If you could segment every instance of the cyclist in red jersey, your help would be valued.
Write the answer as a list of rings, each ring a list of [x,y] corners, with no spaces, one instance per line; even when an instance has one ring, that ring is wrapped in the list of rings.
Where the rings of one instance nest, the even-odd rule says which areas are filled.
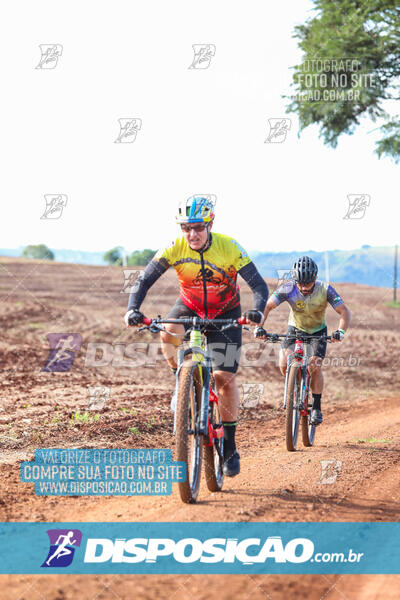
[[[141,325],[144,316],[139,309],[148,290],[170,266],[177,271],[180,287],[180,296],[166,318],[175,318],[198,315],[202,318],[234,318],[245,317],[247,323],[257,325],[263,322],[263,313],[268,296],[268,287],[246,252],[232,237],[211,232],[215,215],[214,209],[215,203],[210,197],[194,196],[181,203],[176,220],[183,234],[167,247],[158,251],[135,284],[130,296],[125,321],[127,325]],[[216,326],[214,331],[207,333],[209,347],[218,349],[218,353],[213,353],[213,371],[218,393],[220,410],[224,428],[224,473],[228,476],[236,476],[240,470],[240,456],[236,448],[235,435],[239,403],[239,392],[236,381],[236,374],[239,362],[242,333],[240,328],[221,332]],[[172,371],[176,374],[177,364],[177,350],[185,331],[185,326],[176,324],[166,324],[167,331],[180,337],[162,332],[163,353]],[[242,315],[239,288],[236,282],[239,272],[254,293],[254,308]],[[172,407],[176,398],[176,387],[173,397]]]

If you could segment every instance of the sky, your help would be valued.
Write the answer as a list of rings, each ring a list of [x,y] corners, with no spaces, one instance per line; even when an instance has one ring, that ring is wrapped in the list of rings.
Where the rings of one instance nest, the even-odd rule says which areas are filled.
[[[235,237],[249,252],[270,252],[313,249],[357,248],[364,244],[378,246],[398,243],[398,166],[386,158],[379,160],[373,152],[376,124],[364,119],[354,135],[341,137],[337,149],[330,149],[318,138],[318,127],[310,127],[299,136],[297,115],[285,113],[292,74],[290,67],[301,61],[301,54],[292,36],[294,26],[304,22],[312,13],[313,3],[303,0],[284,0],[278,3],[254,0],[250,3],[231,1],[154,0],[146,3],[131,0],[67,2],[21,0],[7,5],[7,19],[2,20],[0,39],[2,62],[3,109],[0,115],[3,148],[1,242],[3,249],[41,243],[50,247],[102,252],[119,244],[129,250],[161,247],[180,234],[174,220],[178,202],[198,192],[217,195],[215,231]],[[189,69],[193,59],[193,44],[213,44],[216,50],[207,69]],[[283,143],[265,143],[269,130],[269,119],[291,118],[291,126]],[[41,55],[39,44],[60,44],[63,50],[54,69],[37,68]],[[344,219],[348,208],[348,194],[366,195],[370,202],[362,219]],[[62,194],[68,199],[58,219],[42,219],[46,195]],[[119,119],[141,119],[141,126],[133,143],[115,143],[120,131]]]

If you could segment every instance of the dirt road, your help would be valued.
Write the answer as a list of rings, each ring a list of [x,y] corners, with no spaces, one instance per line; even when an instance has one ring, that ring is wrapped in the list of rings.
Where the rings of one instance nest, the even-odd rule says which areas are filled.
[[[284,414],[280,407],[283,382],[276,365],[275,349],[267,348],[260,365],[252,360],[254,347],[248,346],[238,376],[239,383],[262,383],[265,388],[257,406],[241,409],[237,437],[242,466],[240,476],[225,482],[223,493],[210,494],[203,481],[197,505],[182,505],[176,486],[171,497],[73,498],[35,497],[32,485],[19,482],[19,461],[32,459],[35,448],[57,447],[138,448],[172,448],[174,442],[169,402],[174,380],[157,353],[158,338],[149,333],[142,336],[123,327],[122,318],[129,297],[121,292],[123,281],[121,269],[0,259],[0,322],[3,334],[0,343],[1,377],[0,418],[0,512],[2,521],[376,521],[399,521],[400,512],[400,478],[399,459],[400,437],[399,335],[400,312],[384,304],[390,297],[389,290],[344,284],[336,286],[353,313],[352,328],[344,343],[329,347],[329,356],[338,359],[324,368],[326,385],[323,400],[324,423],[317,431],[316,446],[288,454],[283,442]],[[245,599],[271,598],[346,599],[399,598],[400,576],[247,576],[56,576],[1,576],[1,598],[8,600],[67,600],[71,598],[222,599],[235,597]],[[48,356],[47,333],[76,332],[82,336],[82,349],[69,372],[52,374],[41,371]],[[174,274],[168,273],[157,283],[143,306],[147,315],[164,314],[178,294]],[[141,366],[129,367],[116,360],[117,345],[144,341],[154,345]],[[85,355],[89,343],[111,343],[114,354],[104,367],[89,367]],[[88,386],[109,386],[111,395],[102,411],[88,411]],[[341,468],[334,484],[321,484],[321,461],[334,460]],[[287,318],[286,308],[275,312],[269,330],[284,332]],[[242,284],[242,308],[251,307],[251,296]],[[329,311],[328,328],[336,328],[336,315]],[[244,334],[244,344],[254,344],[251,334]]]

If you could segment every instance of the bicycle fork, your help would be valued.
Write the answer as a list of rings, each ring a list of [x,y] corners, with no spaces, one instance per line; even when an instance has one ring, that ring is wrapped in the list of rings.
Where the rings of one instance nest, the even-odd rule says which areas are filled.
[[[296,405],[300,410],[300,415],[307,415],[307,409],[305,406],[306,386],[307,376],[307,357],[303,357],[299,358],[291,356],[288,357],[285,382],[283,408],[286,409],[287,403],[288,381],[291,368],[296,368],[301,369],[300,396],[298,400],[298,404]],[[297,362],[300,365],[294,367]]]
[[[211,362],[210,357],[206,356],[201,348],[198,347],[194,353],[192,348],[178,350],[178,366],[176,376],[177,378],[185,360],[186,355],[191,354],[194,358],[193,362],[198,364],[202,388],[201,397],[200,418],[197,425],[194,426],[199,428],[197,433],[206,436],[208,435],[208,417],[209,399],[210,377]],[[177,411],[175,409],[174,416],[174,430],[175,432],[176,420],[176,415]]]

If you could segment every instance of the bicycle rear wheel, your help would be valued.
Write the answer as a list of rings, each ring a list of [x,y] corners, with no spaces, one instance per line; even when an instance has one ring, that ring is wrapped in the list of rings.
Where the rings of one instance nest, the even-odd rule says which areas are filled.
[[[288,368],[290,368],[288,380],[286,412],[286,446],[288,451],[295,451],[296,449],[298,436],[300,413],[297,407],[300,396],[300,390],[299,375],[300,371],[299,367],[292,365]]]
[[[223,484],[224,477],[223,470],[223,448],[224,438],[223,436],[219,438],[213,438],[212,445],[209,445],[209,438],[204,438],[204,446],[203,450],[204,454],[204,468],[206,481],[208,489],[212,492],[221,491]],[[215,431],[223,429],[222,421],[217,402],[209,402],[209,421],[213,430]],[[211,388],[215,390],[215,382],[213,377],[211,375]]]
[[[201,401],[201,392],[202,388],[199,367],[198,365],[182,366],[179,375],[176,414],[176,437],[175,444],[176,460],[186,462],[186,481],[178,483],[179,492],[183,503],[196,503],[200,485],[203,444],[199,430],[199,424]]]
[[[307,408],[307,415],[301,415],[301,424],[303,445],[307,447],[311,447],[313,445],[315,437],[315,429],[316,429],[315,425],[310,424],[310,420],[311,416],[312,406],[309,405],[308,400],[308,391],[307,392],[307,396],[304,403]],[[308,381],[306,387],[308,389]]]

